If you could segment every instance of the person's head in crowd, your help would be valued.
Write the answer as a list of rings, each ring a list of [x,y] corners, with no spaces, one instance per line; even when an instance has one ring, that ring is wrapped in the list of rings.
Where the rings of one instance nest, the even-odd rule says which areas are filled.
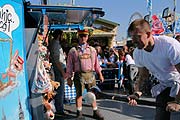
[[[102,49],[101,46],[95,46],[95,48],[97,52],[97,54],[101,54],[102,53]]]
[[[97,46],[100,46],[100,43],[95,41],[94,44],[95,48]]]
[[[78,41],[79,39],[79,44],[86,44],[88,39],[89,32],[88,29],[83,29],[85,30],[78,30],[78,39],[79,37]]]
[[[125,44],[123,47],[124,52],[127,53],[128,53],[128,48]]]
[[[119,58],[120,61],[125,59],[125,53],[123,49],[120,49],[118,50]]]
[[[133,55],[134,47],[130,46],[132,47],[129,47],[129,53],[133,58]]]
[[[54,39],[58,39],[58,36],[60,41],[61,39],[61,38],[63,31],[59,29],[57,29],[53,31],[55,32],[52,33],[52,37],[53,35]]]
[[[109,47],[107,45],[104,49],[104,55],[107,59],[109,56]]]
[[[180,34],[178,35],[176,35],[175,39],[180,42]]]
[[[111,48],[109,50],[110,55],[114,54],[114,50],[115,49]]]

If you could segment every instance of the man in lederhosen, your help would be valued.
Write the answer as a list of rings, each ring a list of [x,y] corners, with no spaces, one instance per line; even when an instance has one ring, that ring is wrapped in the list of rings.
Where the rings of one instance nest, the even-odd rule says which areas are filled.
[[[78,45],[70,49],[67,60],[67,70],[66,75],[68,84],[71,88],[73,81],[75,86],[77,95],[76,98],[77,116],[79,118],[83,118],[82,113],[82,94],[85,88],[88,90],[92,87],[96,85],[96,83],[94,71],[99,75],[99,78],[103,83],[104,79],[104,78],[101,72],[101,68],[98,61],[96,50],[87,43],[88,39],[89,31],[85,29],[86,30],[78,30]],[[96,100],[95,99],[92,103],[93,113],[93,118],[100,120],[103,120],[104,118],[100,113],[98,109],[96,104]],[[73,80],[71,79],[73,76],[73,72],[74,74],[74,78]]]

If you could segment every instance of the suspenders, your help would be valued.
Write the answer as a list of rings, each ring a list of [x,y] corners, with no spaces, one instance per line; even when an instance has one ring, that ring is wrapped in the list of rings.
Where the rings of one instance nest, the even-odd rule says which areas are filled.
[[[80,64],[79,63],[80,72],[90,72],[88,71],[82,71],[81,60],[82,59],[80,54],[79,56],[79,53],[76,47],[76,51],[78,55],[78,59]],[[91,71],[90,69],[91,73],[93,70],[93,66],[92,53],[92,48],[93,47],[89,46],[90,51],[91,65]]]
[[[91,56],[92,52],[92,48],[90,45],[89,50],[90,48],[90,54],[86,54],[86,52],[84,57],[82,53],[82,56],[80,55],[76,47],[75,51],[77,56],[78,54],[78,59],[80,64],[79,65],[79,69],[80,71],[76,73],[80,76],[80,81],[85,84],[93,83],[95,79],[95,77],[93,73],[93,65],[92,54]],[[90,57],[91,61],[91,70],[89,71],[84,71],[82,70],[81,59],[89,59]]]

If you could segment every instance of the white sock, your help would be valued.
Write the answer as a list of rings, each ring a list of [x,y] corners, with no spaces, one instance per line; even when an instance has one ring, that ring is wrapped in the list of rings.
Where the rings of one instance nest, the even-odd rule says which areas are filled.
[[[97,107],[94,107],[93,109],[94,111],[97,110]]]
[[[78,111],[82,111],[82,107],[78,107],[77,109]]]

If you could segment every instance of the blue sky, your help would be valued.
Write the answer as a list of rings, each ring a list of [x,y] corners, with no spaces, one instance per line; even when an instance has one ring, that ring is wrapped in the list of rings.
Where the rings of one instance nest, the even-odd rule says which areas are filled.
[[[138,12],[143,16],[147,15],[148,13],[146,2],[146,0],[73,0],[75,1],[75,5],[83,6],[98,7],[103,8],[103,11],[105,11],[105,15],[103,18],[120,24],[118,31],[118,35],[116,39],[121,41],[122,37],[126,38],[126,32],[130,21],[130,17],[131,17],[133,13]],[[173,11],[173,1],[175,0],[152,0],[152,14],[162,14],[164,8],[169,7],[171,11],[172,9]],[[60,2],[66,4],[71,2],[71,0],[48,0],[52,2],[52,3],[56,3]],[[176,11],[180,13],[180,1],[178,0],[176,0]],[[37,2],[39,0],[29,0],[31,1],[35,1]]]

